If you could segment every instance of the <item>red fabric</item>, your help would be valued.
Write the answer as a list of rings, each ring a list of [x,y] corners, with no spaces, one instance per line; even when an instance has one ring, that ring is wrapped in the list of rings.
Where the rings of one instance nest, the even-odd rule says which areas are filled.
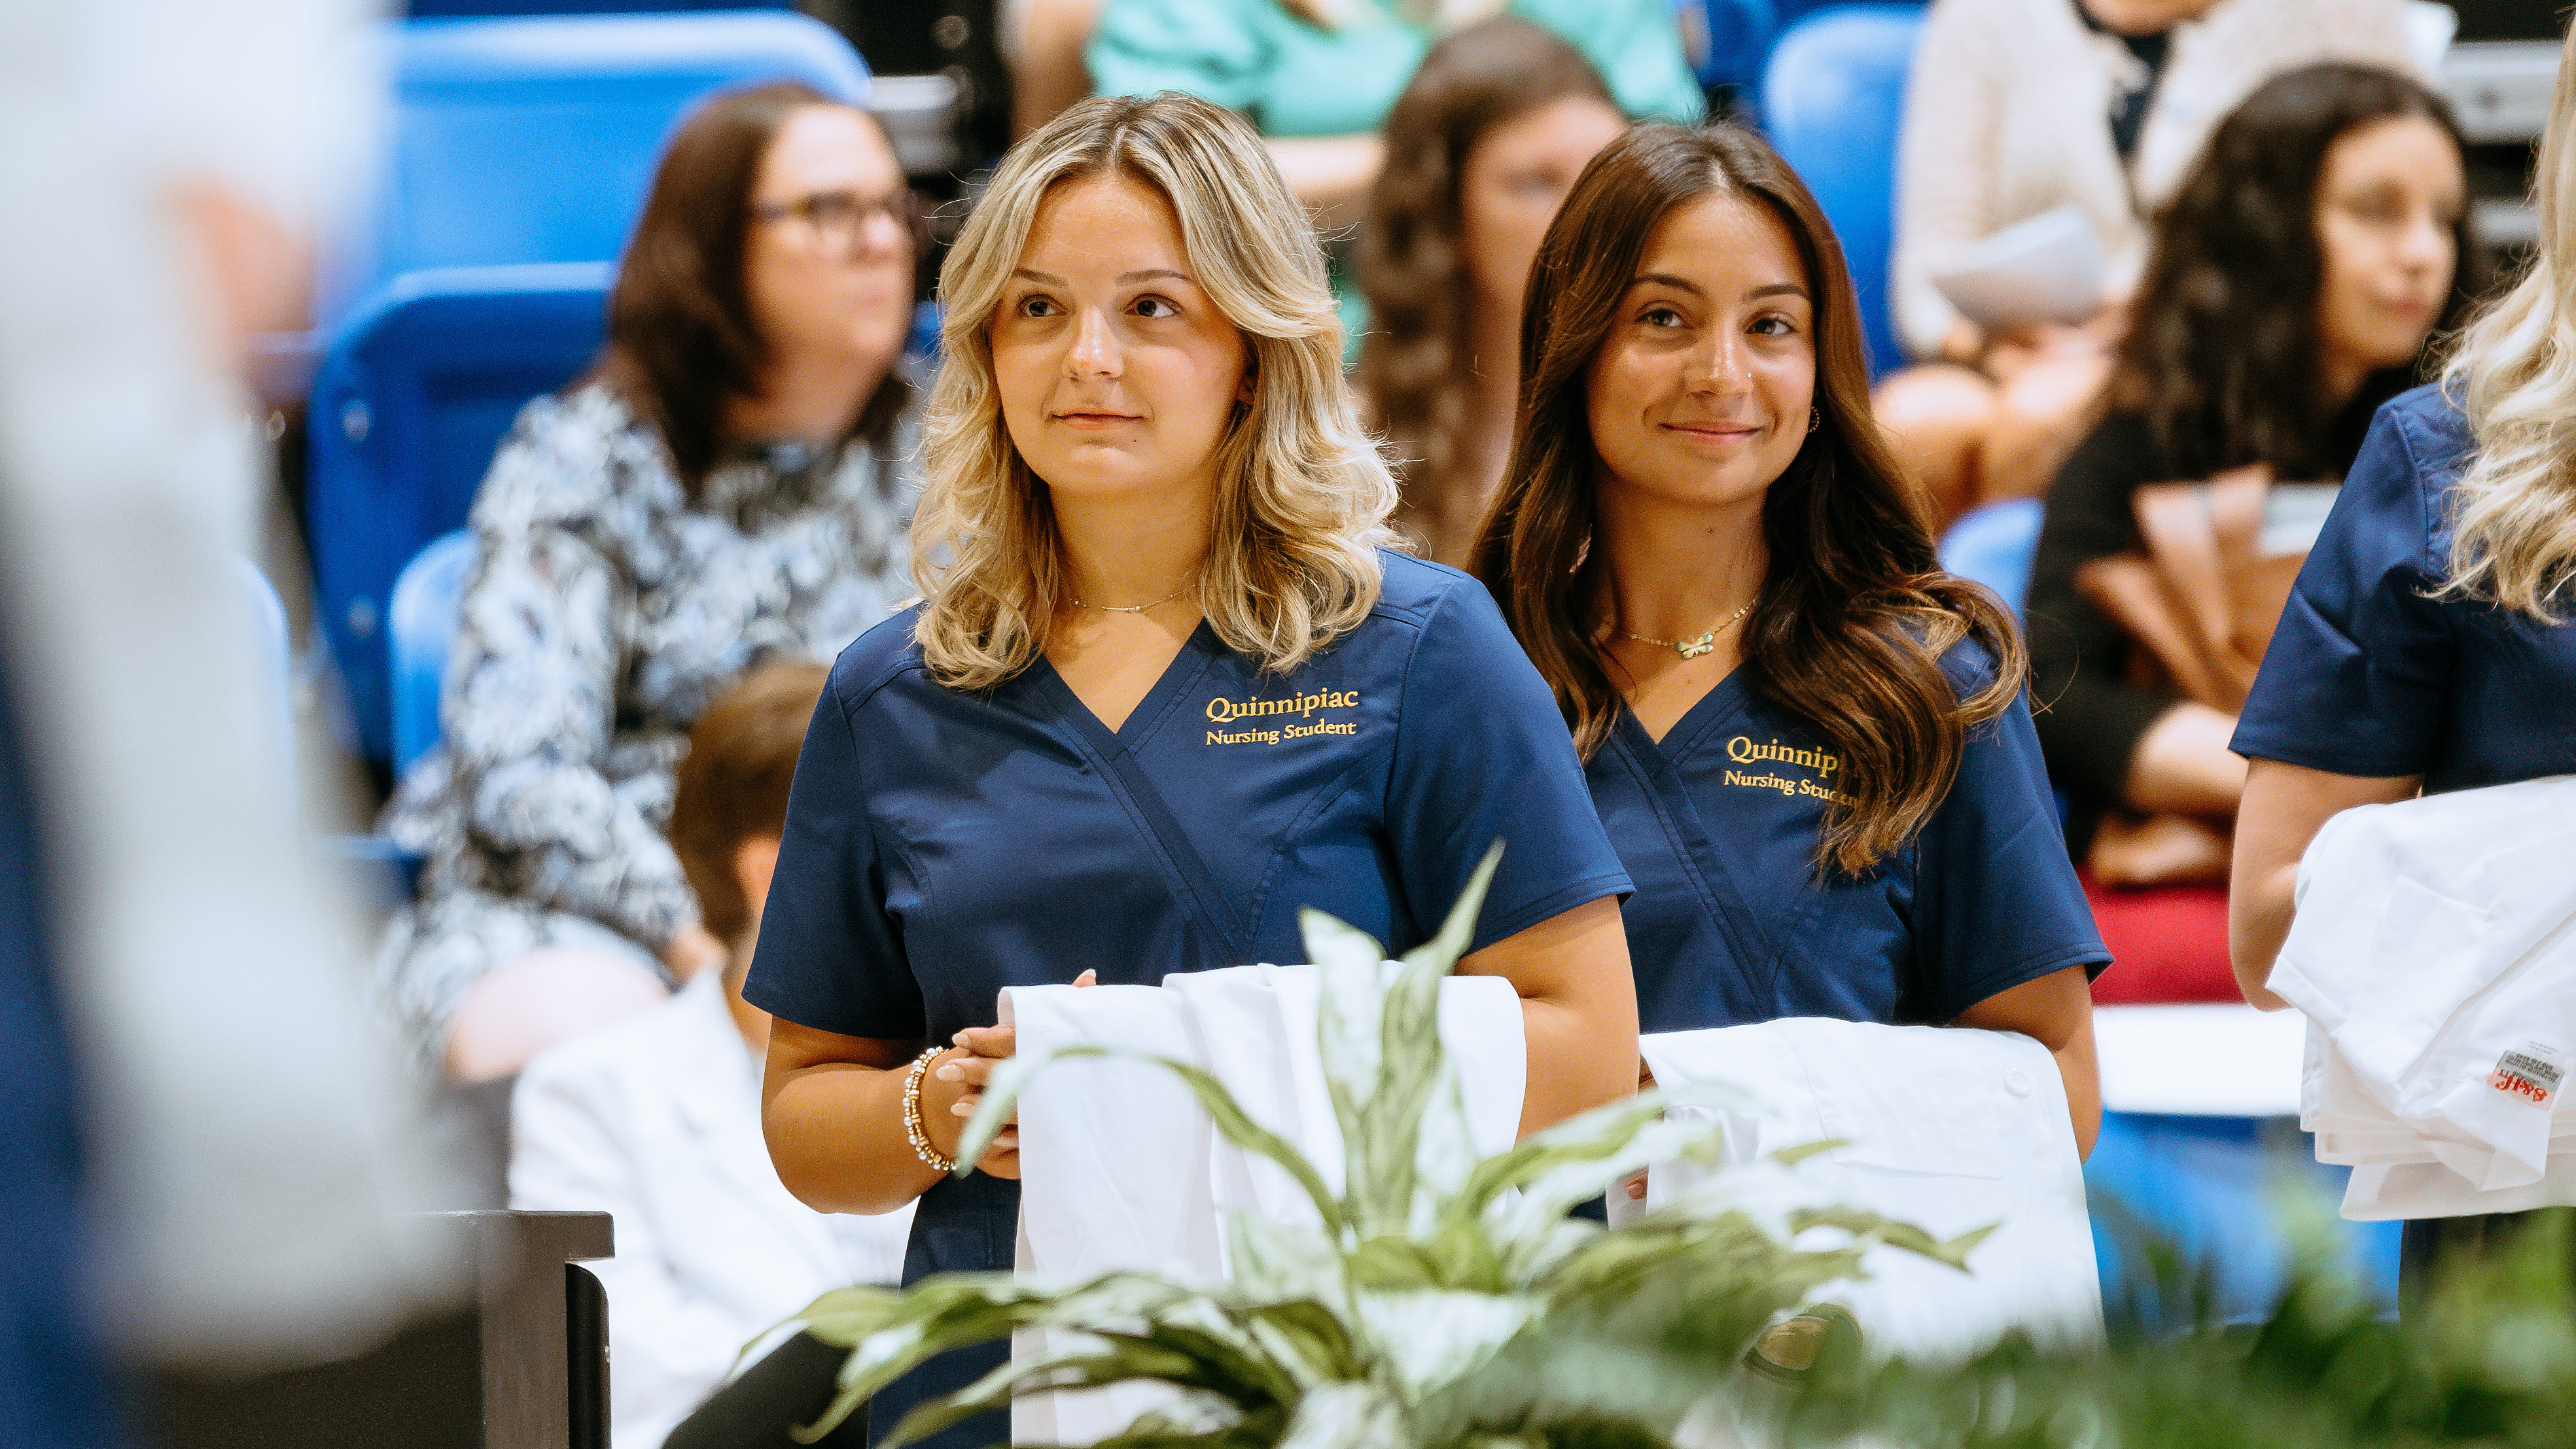
[[[2079,873],[2103,941],[2116,959],[2092,987],[2096,1004],[2130,1004],[2242,1001],[2227,955],[2226,889],[2216,886],[2177,886],[2118,890],[2100,885],[2086,872]]]

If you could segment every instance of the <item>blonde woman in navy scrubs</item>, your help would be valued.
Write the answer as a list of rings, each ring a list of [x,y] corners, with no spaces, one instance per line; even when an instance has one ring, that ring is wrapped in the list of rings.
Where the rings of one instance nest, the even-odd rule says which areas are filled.
[[[915,555],[923,603],[865,635],[838,659],[803,752],[746,998],[774,1014],[764,1125],[783,1182],[818,1210],[880,1213],[919,1199],[905,1276],[1011,1266],[1018,1206],[1013,1134],[958,1179],[948,1165],[978,1088],[1013,1044],[994,1016],[1001,987],[1075,980],[1151,984],[1174,972],[1302,958],[1296,912],[1321,907],[1402,951],[1428,936],[1496,838],[1508,843],[1465,971],[1509,978],[1526,1004],[1529,1130],[1629,1093],[1636,1083],[1635,1005],[1616,899],[1629,884],[1590,807],[1562,721],[1484,591],[1463,574],[1384,551],[1394,486],[1351,411],[1340,373],[1341,331],[1314,236],[1246,122],[1206,102],[1169,96],[1085,102],[1014,148],[960,236],[944,275],[946,361],[933,394]],[[942,1357],[878,1397],[871,1431],[882,1436],[918,1401],[961,1387],[1000,1361],[998,1347]],[[1005,1432],[990,1416],[928,1442],[980,1446]]]
[[[1524,307],[1522,416],[1503,492],[1481,542],[1478,567],[1572,723],[1595,804],[1637,890],[1624,907],[1644,1029],[1669,1032],[1803,1016],[2019,1030],[2057,1055],[2079,1142],[2088,1152],[2100,1120],[2087,978],[2108,961],[2063,847],[2022,688],[2024,656],[2008,615],[1989,593],[1939,572],[1932,542],[1872,420],[1854,294],[1829,227],[1802,182],[1743,129],[1638,126],[1591,163],[1546,235]]]
[[[2402,394],[2381,407],[2275,632],[2231,743],[2250,763],[2236,836],[2230,897],[2231,959],[2248,1001],[2270,1010],[2288,1006],[2267,983],[2292,923],[2298,862],[2327,818],[2359,805],[2576,773],[2576,623],[2570,623],[2570,579],[2576,576],[2576,443],[2566,424],[2576,413],[2576,308],[2568,287],[2576,256],[2576,30],[2569,33],[2537,166],[2538,248],[2521,282],[2467,330],[2440,383]],[[2539,1214],[2497,1214],[2407,1222],[2400,1287],[2411,1300],[2438,1255],[2491,1250]]]

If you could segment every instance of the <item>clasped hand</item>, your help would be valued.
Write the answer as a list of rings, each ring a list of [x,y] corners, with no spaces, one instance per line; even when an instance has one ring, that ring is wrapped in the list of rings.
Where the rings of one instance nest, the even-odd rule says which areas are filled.
[[[1016,1054],[1016,1030],[1009,1024],[960,1030],[951,1041],[956,1054],[943,1056],[930,1070],[932,1079],[963,1091],[948,1104],[950,1150],[963,1135],[964,1125],[980,1107],[984,1091],[1000,1064]],[[1020,1178],[1018,1125],[1015,1112],[975,1164],[977,1171],[1012,1181]],[[1071,984],[1079,988],[1096,985],[1096,971],[1085,970]]]

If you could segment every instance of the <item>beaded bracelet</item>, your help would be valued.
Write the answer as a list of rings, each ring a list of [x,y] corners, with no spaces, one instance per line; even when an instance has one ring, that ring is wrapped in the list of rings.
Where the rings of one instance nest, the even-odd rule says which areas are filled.
[[[939,1153],[928,1137],[920,1106],[922,1078],[932,1062],[945,1048],[935,1045],[925,1050],[912,1064],[907,1074],[902,1100],[903,1124],[908,1139],[918,1158],[926,1165],[943,1174],[953,1173],[958,1166],[954,1160]]]

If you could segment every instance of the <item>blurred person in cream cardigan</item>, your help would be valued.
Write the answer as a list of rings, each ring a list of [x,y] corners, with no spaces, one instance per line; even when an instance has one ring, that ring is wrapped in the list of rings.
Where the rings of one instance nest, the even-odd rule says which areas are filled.
[[[2145,263],[2152,219],[2191,169],[2216,125],[2269,77],[2316,61],[2343,60],[2430,79],[2410,41],[2403,0],[1936,0],[1928,7],[1913,62],[1900,140],[1890,293],[1896,332],[1916,364],[1881,381],[1875,407],[1929,497],[1937,525],[1984,502],[2041,494],[2088,423],[2125,321],[2125,302]],[[2071,204],[2090,222],[2104,257],[2103,305],[2089,322],[1987,332],[1959,313],[1931,279],[1965,248],[2009,226]]]

